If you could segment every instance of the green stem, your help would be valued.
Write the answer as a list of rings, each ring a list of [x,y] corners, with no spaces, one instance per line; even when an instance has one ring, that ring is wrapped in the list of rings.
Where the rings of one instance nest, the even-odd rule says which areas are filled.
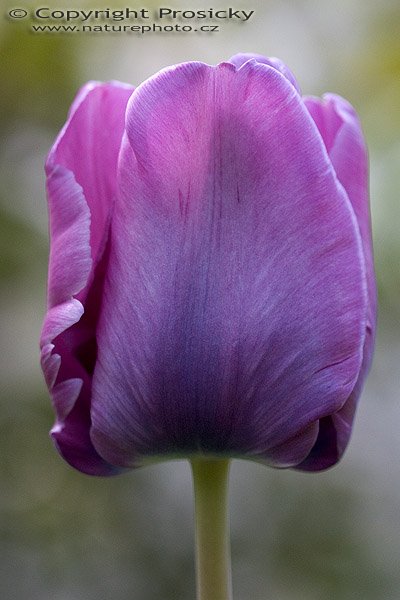
[[[195,505],[196,557],[197,600],[232,600],[231,581],[228,506],[228,490],[229,460],[192,459],[191,464],[193,477]]]

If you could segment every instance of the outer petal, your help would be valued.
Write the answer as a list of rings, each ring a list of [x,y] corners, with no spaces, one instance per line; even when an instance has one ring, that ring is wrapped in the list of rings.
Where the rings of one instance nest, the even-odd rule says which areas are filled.
[[[127,115],[127,135],[120,167],[120,189],[112,226],[111,250],[98,329],[99,353],[93,380],[92,439],[98,452],[111,463],[131,467],[145,455],[206,452],[259,458],[277,466],[293,466],[304,460],[315,443],[320,419],[340,410],[353,389],[360,369],[365,332],[366,294],[364,261],[358,227],[347,196],[337,179],[315,126],[294,87],[274,68],[250,60],[239,69],[227,63],[214,68],[198,63],[189,63],[165,70],[139,87],[130,100]]]
[[[105,249],[113,200],[115,193],[117,160],[123,132],[125,108],[132,89],[122,84],[99,84],[91,83],[82,90],[73,105],[67,122],[50,153],[46,165],[50,223],[50,249],[48,310],[43,327],[41,341],[43,369],[58,418],[51,433],[59,451],[69,463],[86,473],[106,475],[115,473],[116,469],[104,461],[94,449],[89,437],[91,380],[95,357],[95,327],[97,315],[96,302],[90,301],[94,290],[99,291],[104,273]]]
[[[91,214],[91,255],[95,259],[104,241],[104,234],[116,189],[116,175],[117,161],[124,127],[125,109],[129,98],[133,91],[133,86],[117,82],[103,83],[89,82],[81,90],[71,108],[69,118],[50,152],[46,165],[46,171],[49,176],[55,165],[61,165],[73,172],[76,182],[81,186]]]
[[[347,192],[359,225],[366,268],[368,298],[366,330],[362,364],[356,385],[342,409],[324,421],[320,429],[320,434],[315,447],[308,458],[300,467],[305,470],[311,470],[329,467],[339,459],[347,446],[350,437],[354,415],[363,384],[371,363],[375,337],[376,321],[376,287],[373,263],[373,258],[368,189],[368,163],[367,150],[358,118],[352,106],[341,97],[327,93],[322,99],[311,97],[305,98],[304,101],[319,130],[339,180]]]

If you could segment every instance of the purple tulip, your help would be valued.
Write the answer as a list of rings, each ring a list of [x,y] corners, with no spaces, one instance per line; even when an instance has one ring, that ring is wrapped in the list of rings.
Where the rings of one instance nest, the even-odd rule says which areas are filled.
[[[51,238],[48,307],[41,338],[42,364],[57,416],[52,436],[60,453],[73,467],[92,475],[111,475],[154,459],[203,455],[247,458],[275,466],[319,471],[338,462],[349,440],[356,406],[371,360],[376,322],[376,298],[368,201],[367,154],[358,118],[352,107],[339,96],[302,97],[291,71],[278,60],[252,55],[238,55],[215,67],[194,61],[165,69],[136,88],[116,82],[86,84],[75,100],[67,122],[51,150],[46,166]]]

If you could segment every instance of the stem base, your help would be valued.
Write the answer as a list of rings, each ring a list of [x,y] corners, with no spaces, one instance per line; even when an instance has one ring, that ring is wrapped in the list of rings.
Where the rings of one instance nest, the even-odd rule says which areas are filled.
[[[191,460],[194,489],[195,509],[197,600],[232,600],[232,595],[228,508],[228,484],[230,460],[195,459]]]

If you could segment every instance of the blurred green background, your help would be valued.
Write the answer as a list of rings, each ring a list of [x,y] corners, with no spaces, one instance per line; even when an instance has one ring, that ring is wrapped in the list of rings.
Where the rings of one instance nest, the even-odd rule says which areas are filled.
[[[48,244],[43,162],[78,87],[89,79],[118,79],[136,85],[163,66],[192,59],[215,63],[243,50],[281,57],[295,72],[304,93],[318,95],[331,90],[348,98],[359,111],[370,148],[372,212],[380,302],[379,331],[374,365],[362,399],[351,444],[339,467],[317,476],[274,470],[238,461],[232,468],[231,501],[233,570],[235,600],[398,600],[400,596],[400,406],[398,399],[400,348],[400,234],[400,2],[363,0],[296,0],[254,1],[250,4],[234,3],[236,8],[256,9],[256,15],[248,24],[223,24],[223,32],[212,34],[150,34],[141,37],[131,34],[30,34],[27,21],[9,21],[4,14],[16,5],[3,2],[0,23],[0,184],[1,362],[0,598],[7,600],[143,600],[194,599],[191,485],[189,467],[182,461],[143,469],[116,479],[92,479],[70,469],[57,455],[47,435],[54,417],[38,365],[38,337],[44,312]],[[174,2],[173,8],[225,8],[225,3]],[[44,6],[71,8],[67,3],[48,1]],[[82,1],[72,8],[105,7]],[[108,7],[121,8],[123,3],[108,2]],[[35,8],[21,0],[19,7]]]

